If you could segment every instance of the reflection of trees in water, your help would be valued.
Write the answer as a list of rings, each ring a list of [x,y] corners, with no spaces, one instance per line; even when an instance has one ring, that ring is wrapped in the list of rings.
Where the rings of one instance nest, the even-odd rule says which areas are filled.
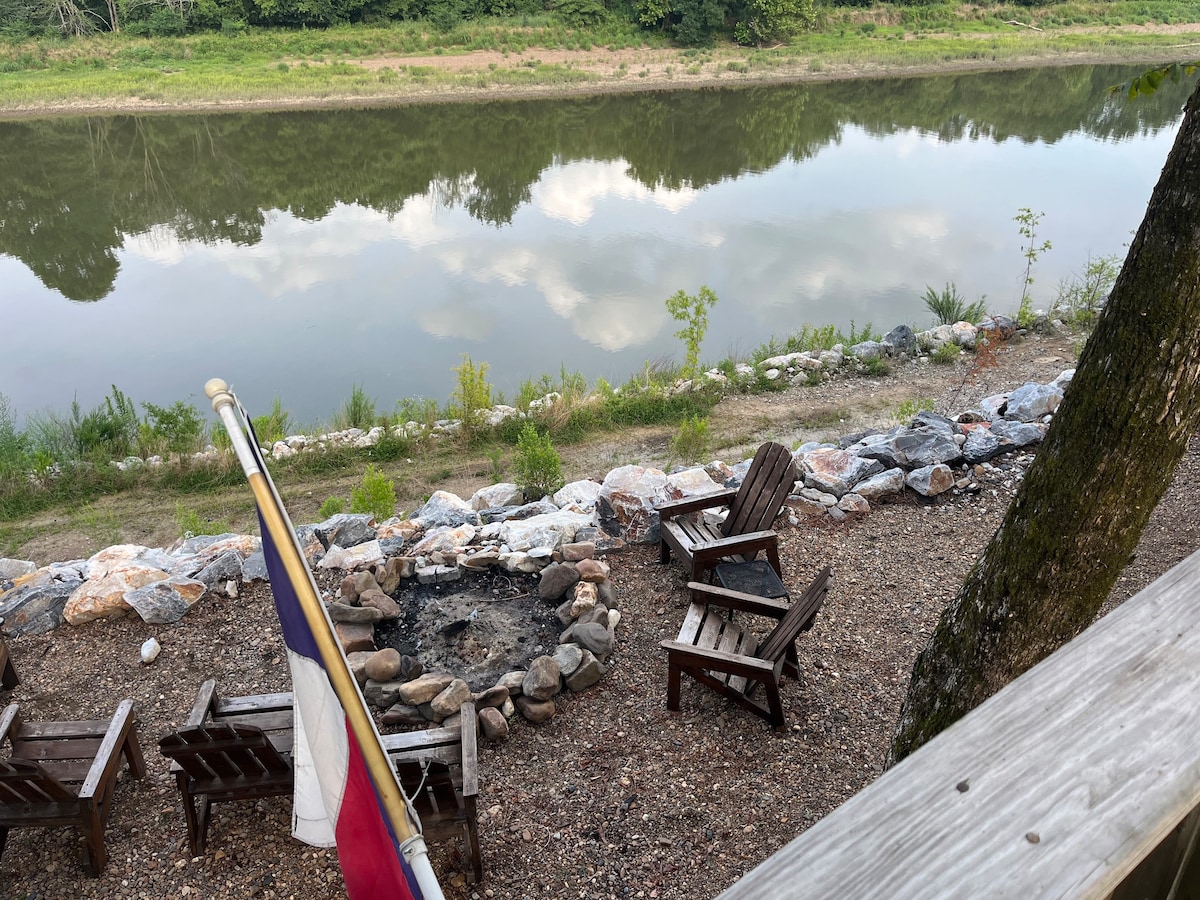
[[[1130,68],[1081,66],[979,74],[534,101],[324,112],[25,121],[0,124],[0,251],[23,260],[45,285],[74,300],[99,300],[113,289],[123,236],[167,229],[183,241],[258,243],[268,210],[280,209],[314,222],[345,203],[395,215],[410,197],[428,195],[439,205],[464,208],[477,220],[498,226],[509,223],[547,167],[576,160],[624,160],[629,176],[651,189],[701,188],[744,173],[767,170],[786,159],[801,160],[838,141],[847,124],[880,136],[915,128],[943,139],[1055,141],[1074,131],[1113,140],[1146,133],[1176,121],[1188,86],[1165,84],[1154,96],[1132,103],[1110,97],[1106,87],[1130,75]]]

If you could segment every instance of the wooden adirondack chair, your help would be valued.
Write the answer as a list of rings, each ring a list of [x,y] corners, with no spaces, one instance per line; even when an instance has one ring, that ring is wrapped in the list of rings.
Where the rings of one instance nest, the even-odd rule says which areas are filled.
[[[477,718],[474,703],[463,703],[460,727],[446,727],[382,736],[384,747],[395,767],[400,781],[420,819],[424,836],[435,841],[462,836],[470,866],[469,881],[482,881],[483,870],[478,831],[476,800],[478,791],[477,742]]]
[[[0,686],[7,690],[12,690],[21,683],[9,653],[8,648],[2,637],[0,639]]]
[[[0,850],[2,854],[10,827],[74,825],[83,833],[83,862],[89,873],[98,877],[107,865],[104,835],[123,756],[133,778],[145,776],[145,766],[134,728],[132,699],[123,700],[110,720],[31,723],[22,721],[17,704],[10,704],[0,716],[0,743],[11,742],[11,754],[0,762]]]
[[[656,507],[661,519],[660,562],[667,563],[673,551],[688,571],[689,578],[697,580],[723,560],[750,561],[763,551],[777,574],[781,574],[777,534],[770,528],[798,477],[790,450],[779,443],[766,443],[759,448],[741,486],[736,490],[724,490],[697,497],[667,502]],[[728,505],[728,516],[717,526],[705,524],[694,514],[704,510],[719,508]]]
[[[800,678],[794,641],[801,632],[809,629],[829,590],[831,574],[826,566],[800,597],[790,604],[699,583],[690,583],[691,601],[677,640],[660,642],[668,652],[668,677],[667,708],[675,712],[680,709],[681,674],[685,674],[725,695],[739,705],[765,718],[778,730],[785,725],[779,687],[782,675]],[[722,613],[738,610],[779,619],[778,623],[760,645],[753,633]],[[766,702],[754,699],[753,694],[760,685],[765,690]]]
[[[211,803],[291,794],[295,783],[291,761],[293,721],[292,692],[219,699],[214,679],[203,683],[186,727],[159,740],[160,751],[174,760],[171,767],[182,795],[192,856],[204,854]],[[461,726],[382,736],[384,749],[393,761],[402,785],[420,818],[426,838],[463,837],[475,882],[483,878],[476,810],[478,787],[476,720],[474,703],[463,704]]]
[[[159,750],[173,760],[170,768],[182,796],[191,855],[198,856],[205,853],[211,806],[214,802],[245,800],[291,794],[293,789],[292,750],[292,696],[290,692],[223,699],[217,696],[215,679],[203,682],[185,727],[159,740]]]

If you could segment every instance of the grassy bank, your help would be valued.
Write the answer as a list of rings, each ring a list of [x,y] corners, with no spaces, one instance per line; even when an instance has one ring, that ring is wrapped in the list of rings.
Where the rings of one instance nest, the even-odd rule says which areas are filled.
[[[391,103],[444,97],[634,89],[783,78],[815,78],[887,71],[923,71],[949,67],[1000,66],[1060,60],[1165,60],[1187,56],[1186,39],[1173,31],[1200,21],[1200,2],[1119,2],[1061,3],[1031,8],[1017,5],[969,6],[942,4],[928,6],[820,7],[816,30],[769,49],[721,45],[705,49],[671,47],[664,37],[615,18],[589,28],[570,27],[550,14],[525,18],[520,26],[507,19],[470,21],[443,32],[420,22],[291,31],[251,29],[152,38],[106,33],[67,40],[53,38],[0,42],[0,112],[251,106],[317,105],[350,102]]]

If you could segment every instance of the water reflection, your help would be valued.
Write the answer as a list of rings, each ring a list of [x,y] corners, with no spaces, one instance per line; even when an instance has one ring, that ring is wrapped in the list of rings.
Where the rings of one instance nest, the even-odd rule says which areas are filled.
[[[711,358],[809,322],[892,324],[918,318],[924,284],[955,280],[968,294],[1001,297],[1018,274],[1013,215],[1019,205],[1044,210],[1062,267],[1078,266],[1087,252],[1113,252],[1137,223],[1188,89],[1170,84],[1138,104],[1110,100],[1104,88],[1129,74],[1124,68],[1083,67],[915,79],[384,110],[179,117],[62,119],[0,123],[0,255],[3,309],[18,325],[86,339],[86,362],[67,352],[52,368],[21,357],[0,362],[0,381],[20,411],[67,403],[77,388],[85,405],[115,381],[138,398],[166,402],[193,392],[221,361],[262,382],[265,402],[275,393],[303,417],[325,416],[358,380],[387,401],[409,393],[445,398],[459,352],[491,363],[493,378],[510,393],[518,377],[567,367],[620,379],[649,357],[676,350],[661,301],[676,289],[707,283],[721,296],[705,351]],[[246,324],[248,336],[231,340],[209,323],[219,317]],[[341,356],[349,346],[354,362],[329,373],[304,364]],[[55,294],[80,303],[105,299],[92,316],[65,307]],[[253,364],[231,353],[238,345],[253,348]]]

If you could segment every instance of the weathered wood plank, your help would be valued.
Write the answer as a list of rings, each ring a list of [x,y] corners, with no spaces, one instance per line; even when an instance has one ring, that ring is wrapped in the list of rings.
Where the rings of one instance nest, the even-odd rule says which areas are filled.
[[[1106,897],[1200,801],[1200,703],[1200,603],[1200,553],[1193,555],[838,808],[724,892],[721,898],[955,898]]]

